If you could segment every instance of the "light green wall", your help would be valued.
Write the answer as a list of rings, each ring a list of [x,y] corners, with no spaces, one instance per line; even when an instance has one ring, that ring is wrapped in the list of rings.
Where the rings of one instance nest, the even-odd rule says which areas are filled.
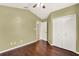
[[[50,44],[52,44],[52,25],[53,25],[51,21],[51,13],[48,17],[47,24],[47,39]]]
[[[77,13],[76,18],[76,28],[77,38],[76,43],[77,41],[76,46],[77,48],[76,49],[79,53],[79,15]]]
[[[16,8],[12,8],[4,6],[0,6],[0,51],[2,51],[13,47],[28,43],[36,40],[36,29],[35,31],[36,27],[36,22],[42,20],[40,19],[32,13],[30,11]],[[10,44],[12,43],[11,42],[15,44],[11,45]],[[23,42],[19,42],[22,40],[23,40]],[[14,43],[15,41],[16,43],[17,44]]]
[[[52,43],[53,39],[52,41],[53,33],[52,35],[53,30],[52,29],[52,24],[51,26],[52,22],[53,18],[54,18],[67,15],[71,14],[78,14],[79,12],[79,4],[75,4],[75,5],[69,7],[59,10],[56,11],[51,13],[49,16],[48,21],[48,38],[49,44],[50,42],[52,45],[53,41]],[[77,15],[77,20],[76,18],[77,24],[76,23],[77,27],[77,44],[76,47],[77,45],[76,49],[79,53],[79,16]]]

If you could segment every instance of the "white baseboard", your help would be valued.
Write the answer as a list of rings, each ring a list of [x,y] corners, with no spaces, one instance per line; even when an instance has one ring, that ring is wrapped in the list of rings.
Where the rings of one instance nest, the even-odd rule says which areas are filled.
[[[52,44],[51,44],[48,40],[48,43],[52,46],[54,45]]]
[[[79,52],[74,52],[78,54],[79,54]]]
[[[48,41],[44,39],[43,39],[39,39],[41,40]]]
[[[27,43],[21,45],[11,48],[1,51],[0,52],[1,53],[2,53],[13,50],[14,49],[19,48],[23,46],[28,45],[32,43],[39,41],[37,40]]]
[[[73,51],[72,52],[79,54],[79,52]],[[54,45],[48,42],[52,47]],[[64,48],[63,47],[63,49],[64,49]]]

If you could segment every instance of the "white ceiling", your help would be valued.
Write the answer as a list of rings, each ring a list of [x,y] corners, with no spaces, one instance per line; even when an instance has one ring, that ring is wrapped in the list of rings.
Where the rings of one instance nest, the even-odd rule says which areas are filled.
[[[45,3],[46,8],[44,9],[40,7],[33,8],[32,6],[36,3],[0,3],[0,5],[2,5],[6,6],[19,8],[23,9],[27,9],[31,11],[31,12],[35,14],[42,19],[46,19],[51,12],[64,8],[75,4],[76,3]],[[28,8],[23,8],[26,7]]]

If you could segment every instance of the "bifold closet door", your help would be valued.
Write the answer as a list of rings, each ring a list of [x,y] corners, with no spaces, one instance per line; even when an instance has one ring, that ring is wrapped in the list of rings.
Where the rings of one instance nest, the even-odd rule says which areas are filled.
[[[57,19],[53,19],[53,37],[52,35],[53,39],[52,42],[53,40],[53,45],[54,45],[58,47],[62,47],[63,43],[64,35],[63,37],[64,32],[63,34],[64,30],[64,24],[63,26],[64,22],[61,18],[55,18]]]
[[[76,51],[76,15],[67,15],[69,16],[65,16],[53,19],[53,45],[63,48],[68,50],[75,51]]]

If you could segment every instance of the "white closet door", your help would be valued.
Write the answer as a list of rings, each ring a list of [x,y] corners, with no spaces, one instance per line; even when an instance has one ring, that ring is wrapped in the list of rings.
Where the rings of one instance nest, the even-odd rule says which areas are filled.
[[[69,16],[58,17],[60,18],[55,18],[53,21],[53,45],[66,49],[73,51],[77,50],[76,49],[76,19],[75,15],[67,15]]]
[[[63,38],[64,27],[63,29],[64,25],[63,27],[63,22],[61,18],[57,18],[53,20],[53,45],[60,47],[62,47],[63,43],[63,42],[64,36]]]
[[[73,51],[76,51],[76,15],[69,15],[62,18],[67,19],[67,21],[66,19],[63,25],[64,25],[64,33],[63,37],[64,35],[63,44],[63,48]]]

